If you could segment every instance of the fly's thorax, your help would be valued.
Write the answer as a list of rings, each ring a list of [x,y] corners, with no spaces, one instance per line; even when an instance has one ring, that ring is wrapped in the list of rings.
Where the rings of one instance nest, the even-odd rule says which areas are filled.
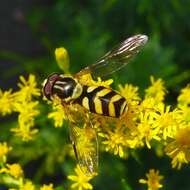
[[[52,99],[53,96],[56,96],[63,100],[63,101],[68,102],[75,99],[81,95],[82,91],[82,87],[78,81],[70,75],[62,75],[54,73],[55,74],[50,75],[44,82],[43,92],[45,96],[49,99]]]

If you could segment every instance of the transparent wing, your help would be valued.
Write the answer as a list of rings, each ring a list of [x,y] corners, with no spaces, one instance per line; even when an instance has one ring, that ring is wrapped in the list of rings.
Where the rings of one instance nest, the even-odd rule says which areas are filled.
[[[89,125],[86,125],[82,128],[79,127],[75,124],[77,123],[70,123],[70,133],[71,139],[75,153],[77,159],[82,171],[86,174],[89,175],[95,174],[97,172],[98,166],[98,145],[96,133],[91,123],[89,121]]]
[[[102,77],[110,74],[120,69],[126,65],[139,51],[146,43],[148,41],[148,37],[145,35],[138,34],[127,39],[121,43],[102,57],[99,61],[85,68],[78,73],[77,74],[78,77],[85,74],[92,73],[90,74],[94,77]]]

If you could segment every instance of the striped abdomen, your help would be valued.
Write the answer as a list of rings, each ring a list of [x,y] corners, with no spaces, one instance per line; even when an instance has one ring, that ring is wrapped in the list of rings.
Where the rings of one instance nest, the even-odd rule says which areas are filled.
[[[116,92],[111,89],[101,86],[84,86],[83,89],[83,91],[80,97],[75,100],[75,103],[77,103],[81,105],[90,111],[90,112],[95,113],[102,115],[113,117],[120,117],[127,109],[127,104],[126,99]]]

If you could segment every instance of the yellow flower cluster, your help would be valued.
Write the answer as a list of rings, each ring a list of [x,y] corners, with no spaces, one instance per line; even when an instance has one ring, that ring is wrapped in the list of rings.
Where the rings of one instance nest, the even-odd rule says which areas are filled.
[[[53,185],[54,184],[50,184],[48,185],[44,184],[40,187],[37,188],[30,180],[24,178],[24,172],[21,166],[17,163],[15,163],[11,164],[7,163],[7,155],[8,153],[12,148],[8,146],[6,142],[2,142],[4,143],[0,143],[0,177],[1,183],[7,184],[8,186],[12,186],[15,188],[9,188],[9,190],[54,190]],[[3,160],[1,159],[4,158]]]
[[[177,121],[175,126],[176,128],[173,132],[170,139],[169,139],[165,149],[166,154],[170,157],[172,158],[172,167],[180,169],[182,165],[182,164],[190,162],[190,87],[188,84],[186,87],[182,89],[180,94],[178,97],[177,112],[175,115]]]
[[[180,169],[183,163],[188,163],[190,160],[190,121],[189,123],[190,114],[189,116],[190,110],[190,87],[189,85],[182,90],[178,98],[178,103],[176,108],[170,109],[172,108],[164,103],[164,98],[167,91],[164,85],[164,82],[160,79],[156,80],[151,76],[151,85],[145,90],[145,94],[144,98],[140,98],[138,94],[138,88],[127,84],[123,87],[124,86],[119,85],[119,90],[121,95],[125,97],[128,103],[128,112],[123,116],[119,119],[115,120],[105,117],[95,117],[95,121],[100,124],[96,125],[103,126],[98,129],[99,136],[102,138],[102,143],[107,151],[113,152],[121,157],[125,157],[125,154],[129,148],[135,149],[136,148],[143,147],[145,144],[150,150],[152,142],[157,142],[157,146],[161,144],[165,147],[165,153],[172,158],[172,167]],[[115,127],[110,127],[110,121],[112,126],[114,124]],[[156,146],[152,148],[158,148]]]
[[[0,173],[5,173],[9,174],[14,177],[17,178],[19,178],[21,175],[22,177],[23,171],[20,165],[18,164],[6,164],[6,166],[0,169]]]
[[[90,75],[92,74],[87,73],[89,74],[84,74],[81,78],[80,76],[80,80],[79,82],[84,85],[91,86],[101,86],[108,87],[113,83],[113,79],[105,80],[107,81],[101,81],[103,80],[99,77],[98,76],[97,81],[93,80],[92,76]]]
[[[161,78],[157,80],[151,76],[151,83],[144,93],[144,97],[140,97],[137,87],[130,84],[118,85],[118,91],[122,96],[126,98],[128,108],[126,113],[119,118],[112,118],[94,114],[88,112],[88,117],[86,110],[80,106],[67,105],[64,107],[59,99],[55,98],[52,104],[53,110],[48,114],[48,118],[53,119],[55,127],[62,127],[65,120],[82,122],[81,126],[88,126],[87,118],[89,117],[91,123],[98,134],[101,150],[107,151],[124,159],[129,149],[135,149],[145,147],[152,149],[157,149],[162,147],[162,155],[167,155],[172,159],[171,163],[173,168],[181,168],[183,164],[188,164],[190,161],[190,84],[182,89],[177,99],[177,105],[172,107],[166,104],[164,100],[167,93],[164,82]],[[4,92],[0,89],[0,114],[4,116],[14,112],[18,113],[18,127],[10,129],[17,135],[26,141],[32,139],[37,130],[34,126],[35,118],[40,112],[37,99],[40,95],[40,90],[37,86],[36,80],[34,75],[29,75],[28,80],[21,76],[18,91],[14,92],[10,90]],[[0,161],[4,163],[0,171],[1,174],[6,174],[18,181],[24,178],[22,168],[17,164],[6,164],[6,156],[11,149],[5,142],[0,144]],[[86,176],[80,169],[78,165],[75,170],[76,175],[71,175],[67,178],[74,181],[70,188],[81,189],[92,189],[92,185],[89,182],[94,176]],[[159,189],[161,186],[159,182],[162,178],[157,171],[151,170],[147,176],[148,180],[139,180],[143,183],[147,183],[150,190]],[[81,84],[90,85],[104,86],[109,88],[113,80],[102,81],[99,77],[98,81],[93,80],[90,74],[85,74],[81,80]],[[36,189],[35,185],[30,181],[22,180],[19,183],[19,190],[31,190]],[[39,190],[53,190],[53,184],[48,185],[43,185]],[[157,182],[153,183],[156,177]],[[84,115],[85,119],[82,119]]]
[[[6,157],[8,153],[12,148],[13,147],[9,147],[6,142],[2,142],[4,143],[0,143],[0,161],[2,162],[6,162]]]
[[[14,97],[12,93],[12,92],[11,88],[10,90],[3,92],[0,88],[0,113],[4,116],[11,113],[13,110],[14,101]]]
[[[139,97],[138,88],[130,84],[125,84],[125,86],[119,85],[119,93],[126,98],[128,105],[128,111],[121,118],[117,119],[92,114],[92,121],[97,131],[105,151],[107,151],[124,158],[128,149],[133,149],[145,146],[146,145],[150,150],[152,147],[152,142],[157,142],[157,146],[161,144],[165,146],[164,150],[167,155],[172,158],[172,167],[180,169],[183,163],[188,163],[190,160],[190,108],[190,87],[189,85],[181,91],[176,108],[170,109],[172,108],[164,103],[164,99],[167,92],[162,79],[155,80],[151,75],[151,84],[145,91],[144,99]],[[55,122],[55,127],[63,125],[63,119],[68,119],[65,115],[65,110],[70,108],[63,108],[56,100],[56,104],[53,104],[55,110],[49,114],[49,118],[53,118]],[[80,82],[86,85],[100,85],[109,87],[113,80],[103,81],[99,80],[95,82],[88,73]],[[78,112],[86,114],[81,107],[77,109],[79,110],[74,112],[74,116],[78,114]],[[152,148],[156,149],[156,146]]]
[[[48,185],[44,184],[43,186],[37,188],[31,181],[27,181],[23,183],[22,179],[21,182],[19,186],[21,187],[15,188],[11,188],[8,190],[54,190],[53,185],[54,184],[50,184]]]
[[[18,114],[18,127],[11,129],[11,131],[22,138],[22,140],[26,141],[31,140],[33,136],[38,130],[33,128],[34,126],[34,121],[35,117],[39,114],[39,110],[38,107],[39,101],[33,99],[36,97],[40,96],[40,90],[41,89],[37,88],[37,83],[34,75],[30,74],[28,80],[27,80],[22,76],[20,76],[20,81],[18,84],[19,90],[13,93],[11,89],[7,91],[3,92],[0,89],[0,114],[4,116],[13,112],[19,113]]]
[[[65,113],[63,105],[62,105],[60,100],[61,99],[55,98],[53,104],[53,110],[52,112],[48,114],[48,118],[53,119],[54,121],[54,126],[57,127],[62,127],[63,125],[63,121],[67,119]]]
[[[92,176],[88,176],[84,174],[79,165],[77,165],[75,169],[75,171],[76,175],[69,175],[68,178],[69,179],[73,181],[73,184],[71,186],[72,189],[77,189],[79,190],[88,189],[86,190],[91,189],[89,190],[93,189],[93,186],[88,182],[94,177]]]
[[[148,190],[157,190],[161,188],[162,187],[162,183],[161,185],[160,182],[163,178],[164,177],[159,175],[159,171],[157,170],[151,169],[150,168],[149,173],[146,174],[147,179],[141,179],[140,178],[139,183],[146,184],[147,184],[148,188]]]
[[[40,190],[54,190],[53,185],[54,184],[50,184],[48,185],[44,184],[41,188],[40,186]]]

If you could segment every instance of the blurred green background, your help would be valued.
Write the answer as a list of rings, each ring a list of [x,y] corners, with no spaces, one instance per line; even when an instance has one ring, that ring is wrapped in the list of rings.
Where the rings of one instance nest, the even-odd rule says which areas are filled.
[[[143,95],[143,89],[149,85],[149,81],[150,75],[163,78],[169,91],[167,102],[171,104],[175,104],[179,90],[187,84],[190,80],[190,24],[189,20],[190,12],[190,0],[176,0],[154,1],[143,0],[139,1],[131,0],[106,0],[102,1],[98,0],[13,0],[6,1],[1,1],[0,12],[0,88],[4,90],[10,88],[17,89],[16,84],[18,76],[22,74],[26,76],[30,73],[36,74],[39,85],[47,75],[53,72],[61,72],[56,63],[54,55],[54,51],[56,47],[64,46],[70,54],[71,64],[70,68],[73,74],[86,66],[93,63],[100,57],[118,43],[122,41],[126,38],[135,34],[141,33],[149,36],[149,42],[139,55],[126,67],[112,76],[115,82],[115,88],[118,83],[124,84],[131,83],[140,87],[140,91]],[[26,177],[33,179],[37,183],[52,182],[58,185],[67,183],[66,174],[75,165],[68,158],[62,166],[57,157],[62,147],[70,142],[66,137],[68,132],[65,128],[57,129],[53,128],[51,123],[44,117],[38,119],[38,125],[41,131],[38,138],[34,141],[29,143],[24,143],[17,140],[8,131],[16,122],[14,117],[1,118],[1,134],[0,141],[4,140],[11,141],[18,150],[12,156],[11,160],[19,160],[25,167]],[[164,183],[164,189],[179,190],[190,190],[190,182],[188,178],[190,175],[190,168],[186,166],[180,171],[172,170],[170,166],[170,159],[166,158],[158,158],[154,152],[145,149],[138,152],[138,157],[135,152],[128,160],[123,160],[106,153],[101,153],[100,162],[101,167],[100,174],[93,182],[95,189],[108,189],[112,190],[117,189],[126,190],[145,189],[138,182],[139,178],[143,177],[150,167],[160,169],[161,173],[165,176]],[[44,110],[44,114],[47,114],[47,110]]]

